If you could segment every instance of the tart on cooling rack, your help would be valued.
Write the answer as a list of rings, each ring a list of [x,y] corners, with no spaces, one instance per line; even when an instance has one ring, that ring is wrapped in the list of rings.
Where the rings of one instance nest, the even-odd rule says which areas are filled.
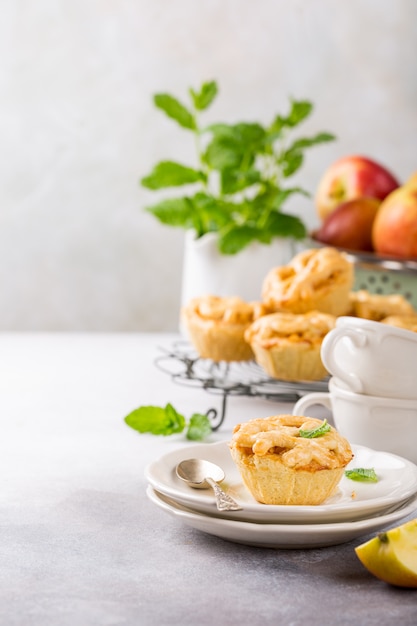
[[[354,277],[353,264],[344,253],[330,247],[315,249],[310,249],[300,252],[286,265],[271,269],[264,279],[262,287],[262,300],[271,311],[289,311],[295,313],[305,313],[312,310],[316,310],[338,316],[348,314],[351,308],[349,296],[353,285]]]
[[[210,295],[192,299],[182,310],[181,315],[185,326],[188,331],[190,339],[198,354],[203,358],[210,359],[216,362],[224,361],[229,362],[251,360],[254,356],[251,347],[244,337],[245,330],[257,319],[268,312],[266,306],[259,302],[246,302],[237,297],[223,297]]]
[[[344,469],[354,456],[349,443],[332,427],[315,418],[290,415],[278,415],[265,418],[254,419],[236,426],[229,446],[232,457],[241,475],[243,482],[255,499],[261,503],[279,505],[319,505],[333,494],[343,474]],[[317,434],[311,437],[312,430]]]
[[[245,332],[245,339],[252,348],[256,361],[272,378],[289,381],[311,381],[323,379],[328,373],[321,360],[321,346],[324,338],[328,332],[334,328],[336,321],[336,316],[315,311],[304,314],[295,314],[286,312],[269,314],[261,317],[252,324]]]
[[[382,294],[372,294],[365,290],[359,290],[350,294],[350,299],[352,307],[350,315],[375,321],[380,321],[389,316],[417,316],[417,312],[411,304],[403,295],[399,294],[384,295]]]
[[[394,316],[396,315],[388,316],[382,320],[381,319],[382,323],[391,325],[400,328],[414,332],[417,332],[417,313],[413,315],[402,315]]]

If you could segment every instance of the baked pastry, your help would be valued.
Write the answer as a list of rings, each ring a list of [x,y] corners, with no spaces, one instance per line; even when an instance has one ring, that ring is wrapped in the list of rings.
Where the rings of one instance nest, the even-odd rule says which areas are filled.
[[[301,252],[294,257],[288,265],[273,268],[265,277],[262,287],[262,300],[272,311],[289,311],[295,313],[303,313],[314,310],[332,314],[337,316],[347,314],[351,307],[349,295],[353,285],[354,277],[353,265],[345,254],[331,247],[326,247],[315,249],[309,249]]]
[[[236,426],[229,446],[233,460],[238,468],[245,485],[256,500],[262,503],[280,505],[317,505],[322,503],[334,493],[347,465],[353,457],[349,442],[338,433],[334,428],[318,419],[309,417],[289,415],[278,415],[265,418],[254,419]],[[311,438],[302,436],[304,432],[318,429],[327,431],[320,436]]]
[[[248,303],[237,297],[224,297],[208,295],[192,299],[180,312],[191,341],[200,356],[217,362],[222,361],[239,361],[253,359],[253,353],[251,348],[244,338],[244,333],[251,323],[267,311],[265,304],[254,302]]]
[[[328,332],[334,328],[336,321],[336,317],[331,315],[314,311],[305,314],[281,313],[275,313],[264,316],[255,321],[245,332],[245,338],[252,349],[257,363],[273,378],[290,381],[308,381],[319,380],[325,377],[328,373],[321,360],[321,346],[324,338]]]
[[[400,328],[414,332],[417,332],[417,313],[414,315],[407,315],[389,316],[381,320],[382,323],[392,325],[396,327]]]
[[[417,315],[417,312],[406,298],[399,294],[386,295],[380,294],[372,294],[365,290],[359,290],[350,294],[351,307],[351,315],[375,321],[380,321],[386,317],[393,315],[396,316],[404,316]]]

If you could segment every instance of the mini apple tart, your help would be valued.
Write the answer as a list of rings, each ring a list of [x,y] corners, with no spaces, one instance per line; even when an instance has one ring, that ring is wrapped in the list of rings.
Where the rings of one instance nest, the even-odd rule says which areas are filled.
[[[375,321],[380,321],[389,316],[408,316],[417,315],[417,312],[406,298],[400,294],[385,295],[379,294],[372,294],[365,290],[359,290],[350,294],[351,307],[351,315]]]
[[[265,305],[260,302],[246,302],[238,297],[224,297],[208,295],[192,299],[182,310],[181,315],[185,327],[188,331],[190,339],[198,354],[203,358],[210,359],[217,362],[224,361],[240,361],[253,359],[253,353],[251,348],[244,337],[245,330],[257,319],[268,312]]]
[[[326,334],[335,327],[336,317],[332,315],[314,311],[305,314],[281,313],[275,313],[264,316],[255,321],[245,332],[245,338],[252,349],[257,363],[273,378],[294,382],[319,380],[324,378],[328,373],[321,360],[321,345]]]
[[[245,486],[257,501],[265,504],[282,505],[318,505],[322,503],[334,493],[343,475],[345,467],[352,460],[353,455],[349,442],[324,420],[304,416],[286,415],[277,415],[269,417],[253,419],[235,426],[229,446],[233,460],[238,468]]]
[[[304,313],[314,310],[338,316],[348,314],[351,307],[349,296],[353,285],[354,277],[353,263],[349,261],[347,255],[331,247],[305,250],[296,255],[288,265],[272,268],[265,278],[262,287],[262,299],[268,308],[274,311],[289,311],[295,313]]]
[[[417,332],[417,312],[413,315],[402,315],[394,316],[396,315],[388,316],[381,321],[382,323],[394,326],[396,327],[414,332]]]

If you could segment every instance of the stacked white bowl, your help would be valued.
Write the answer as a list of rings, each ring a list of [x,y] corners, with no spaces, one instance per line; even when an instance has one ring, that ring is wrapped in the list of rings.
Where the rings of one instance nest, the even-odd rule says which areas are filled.
[[[331,410],[335,428],[352,443],[397,454],[417,464],[417,333],[374,321],[347,316],[338,318],[335,328],[327,334],[323,342],[321,352],[322,360],[331,377],[328,392],[307,394],[298,401],[293,410],[294,414],[305,415],[310,406],[320,404]]]

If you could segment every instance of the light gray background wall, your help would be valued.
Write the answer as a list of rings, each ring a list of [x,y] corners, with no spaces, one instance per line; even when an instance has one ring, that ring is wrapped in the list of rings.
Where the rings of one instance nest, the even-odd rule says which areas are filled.
[[[169,90],[182,99],[189,87],[214,78],[220,83],[220,94],[206,119],[270,121],[276,112],[286,112],[289,96],[313,100],[316,111],[303,129],[306,134],[326,129],[338,135],[338,142],[312,149],[297,181],[313,193],[322,171],[334,158],[351,153],[364,153],[386,164],[403,180],[417,169],[416,137],[417,133],[417,3],[413,0],[351,0],[345,3],[323,0],[40,0],[2,0],[0,26],[0,177],[0,330],[171,330],[177,328],[184,232],[164,227],[142,209],[157,198],[139,187],[138,181],[159,159],[174,158],[191,163],[194,156],[192,140],[152,106],[152,93]],[[297,202],[290,209],[301,213],[311,227],[317,223],[312,201]]]

